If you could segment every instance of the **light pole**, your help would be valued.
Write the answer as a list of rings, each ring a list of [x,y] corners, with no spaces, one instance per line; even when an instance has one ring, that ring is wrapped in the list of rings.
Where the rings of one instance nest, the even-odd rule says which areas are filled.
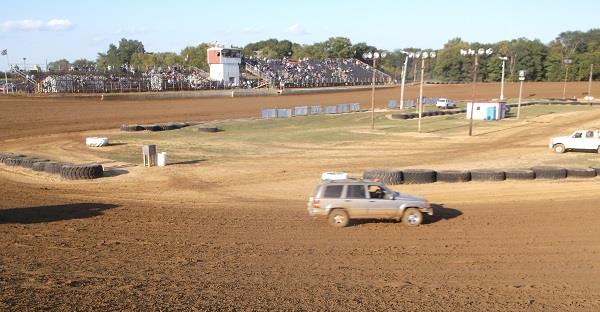
[[[388,53],[384,52],[380,52],[376,51],[374,52],[368,52],[363,54],[363,59],[372,59],[373,61],[372,72],[372,83],[371,106],[371,128],[373,131],[374,127],[374,114],[375,92],[375,81],[376,73],[377,59],[386,57]]]
[[[592,83],[593,75],[593,70],[594,64],[590,64],[590,70],[588,86],[588,92],[587,96],[589,100],[589,104],[591,105],[592,99],[593,98],[591,92]]]
[[[24,64],[24,68],[23,71],[26,72],[27,72],[26,63],[26,57],[23,57]]]
[[[402,50],[400,52],[406,55],[403,68],[401,81],[401,85],[400,104],[400,110],[404,109],[404,92],[406,73],[408,61],[409,57],[414,57],[414,54]]]
[[[473,74],[472,83],[472,100],[470,108],[469,121],[469,136],[472,136],[473,120],[473,113],[475,106],[475,88],[477,77],[477,73],[479,56],[483,56],[482,57],[491,55],[494,51],[490,48],[486,49],[480,48],[476,51],[472,49],[465,50],[460,48],[460,54],[463,56],[474,56]],[[469,108],[469,106],[466,107]]]
[[[524,70],[519,70],[519,78],[520,82],[519,95],[517,113],[517,120],[520,119],[520,114],[522,98],[522,93],[523,85],[525,78],[526,71]]]
[[[421,53],[418,52],[414,54],[416,58],[421,58],[421,68],[420,87],[418,103],[418,132],[421,132],[421,123],[423,107],[422,98],[423,100],[423,92],[424,76],[424,72],[425,60],[428,58],[435,58],[436,56],[436,52],[427,52],[425,51]]]
[[[572,60],[570,59],[564,59],[563,62],[565,65],[565,76],[563,88],[563,94],[562,98],[565,99],[566,99],[566,88],[568,77],[568,67],[572,62]]]
[[[499,58],[502,62],[502,69],[501,82],[500,101],[503,101],[504,99],[504,86],[505,68],[505,64],[508,59],[508,57],[504,56],[503,57],[499,57]]]

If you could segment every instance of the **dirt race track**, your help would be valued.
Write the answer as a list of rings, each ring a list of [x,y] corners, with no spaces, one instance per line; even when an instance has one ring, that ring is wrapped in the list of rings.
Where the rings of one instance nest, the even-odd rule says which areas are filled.
[[[555,156],[547,148],[548,134],[558,130],[569,131],[577,126],[598,127],[600,110],[540,118],[479,137],[430,138],[416,134],[414,145],[392,146],[383,140],[368,147],[349,145],[326,151],[262,159],[241,155],[233,160],[145,169],[138,166],[124,165],[105,178],[91,181],[66,181],[22,169],[0,167],[0,311],[55,310],[211,310],[352,311],[600,311],[600,178],[582,180],[414,185],[395,186],[395,190],[426,196],[434,205],[435,215],[418,228],[409,228],[397,222],[361,222],[344,229],[332,229],[322,220],[308,218],[305,200],[321,172],[349,168],[357,172],[369,166],[467,166],[470,162],[502,165]],[[46,151],[51,158],[78,161],[98,160],[94,154],[71,147],[89,131],[118,127],[122,123],[136,123],[254,117],[260,107],[353,101],[368,103],[370,94],[367,90],[335,94],[233,99],[199,99],[131,102],[52,98],[48,99],[0,97],[0,151],[41,153],[50,141],[56,146]],[[469,86],[427,86],[427,96],[470,97]],[[562,84],[532,84],[526,93],[539,97],[560,97]],[[378,90],[378,107],[397,95],[398,89]],[[494,97],[498,85],[481,85],[480,97]],[[571,84],[572,95],[581,96],[586,84]],[[508,97],[515,97],[514,86],[506,89]],[[407,97],[413,97],[417,88],[409,88]],[[402,151],[419,151],[418,158]]]

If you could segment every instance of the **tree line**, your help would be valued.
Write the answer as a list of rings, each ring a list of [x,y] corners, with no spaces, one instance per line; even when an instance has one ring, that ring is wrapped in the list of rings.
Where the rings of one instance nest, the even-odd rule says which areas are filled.
[[[505,77],[507,81],[517,81],[519,70],[526,70],[526,79],[530,81],[561,81],[567,74],[567,79],[579,81],[589,79],[590,64],[597,64],[594,79],[600,78],[600,29],[592,29],[586,32],[578,31],[561,32],[555,39],[546,44],[537,39],[521,38],[493,43],[466,42],[460,38],[450,39],[437,53],[436,58],[426,60],[425,79],[449,82],[462,82],[471,81],[474,58],[460,55],[460,49],[492,48],[494,52],[491,56],[479,58],[478,81],[499,81],[501,77],[502,60],[498,57],[507,57],[505,68]],[[111,43],[106,52],[99,53],[95,61],[81,59],[71,63],[64,59],[49,63],[49,70],[63,69],[72,65],[79,68],[95,64],[99,71],[119,72],[124,64],[131,66],[139,72],[171,66],[194,67],[208,71],[206,51],[211,45],[207,43],[186,47],[178,53],[170,52],[147,52],[141,41],[122,38],[117,45]],[[368,63],[373,61],[363,59],[363,53],[379,49],[363,42],[353,44],[349,38],[341,37],[333,37],[324,41],[311,44],[300,44],[285,40],[271,39],[250,43],[242,48],[244,56],[277,59],[285,58],[298,59],[355,58]],[[414,52],[422,50],[412,47],[387,52],[387,56],[378,62],[378,67],[399,81],[406,56],[405,52]],[[421,59],[410,58],[406,69],[408,81],[419,78]]]

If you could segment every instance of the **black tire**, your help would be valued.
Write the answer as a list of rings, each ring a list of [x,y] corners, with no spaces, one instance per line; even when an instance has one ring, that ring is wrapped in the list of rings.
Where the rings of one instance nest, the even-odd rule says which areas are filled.
[[[408,115],[406,114],[392,114],[392,118],[395,119],[408,119]]]
[[[407,113],[407,118],[409,119],[413,119],[418,117],[418,114],[416,113],[409,113],[408,115]]]
[[[56,162],[47,162],[46,164],[45,162],[44,170],[46,173],[55,174],[60,174],[62,163]]]
[[[342,209],[333,209],[329,214],[328,218],[328,222],[331,226],[340,228],[348,225],[350,220],[348,215],[346,211]]]
[[[130,132],[141,131],[145,129],[141,126],[136,124],[129,125],[125,124],[123,124],[120,129],[122,131]]]
[[[595,170],[597,176],[600,176],[600,167],[593,167],[595,168],[591,168]]]
[[[467,182],[471,180],[471,174],[469,171],[451,170],[440,170],[442,171],[437,171],[436,176],[437,181],[440,182],[454,183],[459,182]]]
[[[533,170],[535,174],[536,179],[563,179],[567,177],[567,170],[564,168],[556,167],[542,166],[538,166],[536,167],[532,167],[531,170]]]
[[[505,172],[506,180],[531,180],[535,179],[535,174],[533,170],[508,170]]]
[[[564,145],[562,144],[555,144],[553,147],[554,152],[560,154],[567,152],[566,151],[566,149]]]
[[[217,127],[201,127],[196,129],[198,130],[196,131],[203,132],[214,133],[222,131],[222,130]]]
[[[505,172],[500,170],[486,169],[478,169],[474,170],[471,170],[471,181],[501,181],[505,180]]]
[[[420,184],[431,183],[436,182],[436,173],[434,170],[424,169],[406,169],[402,171],[403,175],[403,179],[405,184]]]
[[[103,176],[103,170],[102,166],[98,164],[76,165],[72,165],[63,165],[60,170],[60,174],[62,178],[73,180],[88,179],[92,179],[99,178]]]
[[[419,209],[415,208],[408,208],[404,210],[402,217],[402,222],[407,226],[413,227],[415,226],[419,226],[423,221],[423,215]]]
[[[572,178],[570,177],[577,178],[591,178],[596,177],[597,174],[595,169],[589,168],[567,168],[567,177]]]

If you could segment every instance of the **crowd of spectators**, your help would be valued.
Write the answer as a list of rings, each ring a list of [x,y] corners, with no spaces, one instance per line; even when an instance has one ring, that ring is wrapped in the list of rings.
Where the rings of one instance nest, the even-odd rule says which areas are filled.
[[[244,63],[254,71],[260,72],[261,78],[269,79],[273,85],[277,86],[298,87],[305,87],[329,85],[347,85],[370,84],[372,80],[372,67],[369,65],[356,59],[346,58],[335,58],[322,60],[306,59],[295,60],[287,58],[279,59],[268,59],[252,57],[248,58],[244,58]],[[388,75],[378,70],[375,73],[375,83],[389,83],[392,78]]]
[[[40,83],[39,87],[41,92],[53,93],[68,92],[117,92],[219,89],[225,88],[223,83],[209,80],[208,73],[192,67],[170,66],[149,69],[145,71],[141,71],[132,66],[125,64],[119,67],[116,74],[105,74],[98,72],[95,65],[86,66],[81,68],[73,68],[68,74],[52,74],[44,78]],[[357,59],[341,58],[320,60],[306,59],[295,60],[287,58],[279,59],[267,59],[251,57],[243,59],[241,72],[248,68],[256,76],[268,81],[272,87],[311,87],[345,85],[358,85],[371,84],[373,71],[371,66]],[[257,79],[241,79],[239,88],[255,88],[261,85]],[[391,82],[391,77],[377,69],[375,73],[375,83],[381,84]],[[111,67],[108,72],[114,73]]]

